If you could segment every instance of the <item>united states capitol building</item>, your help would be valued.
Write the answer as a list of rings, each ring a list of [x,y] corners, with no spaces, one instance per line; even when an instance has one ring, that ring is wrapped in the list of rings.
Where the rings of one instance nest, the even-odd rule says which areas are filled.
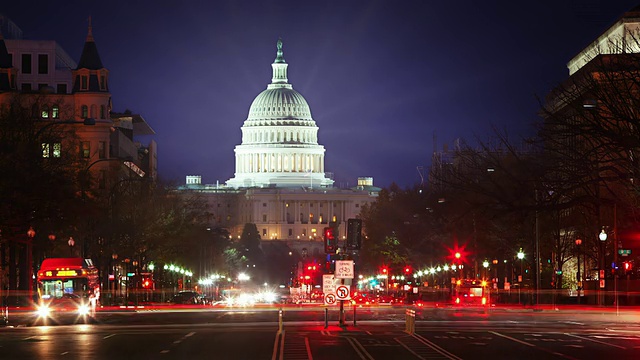
[[[307,247],[318,248],[322,247],[322,230],[331,222],[339,223],[339,235],[342,240],[346,235],[346,220],[358,217],[363,205],[375,201],[380,188],[373,186],[373,177],[360,177],[355,188],[343,189],[334,187],[334,182],[325,170],[324,163],[325,148],[318,141],[318,127],[313,118],[307,100],[288,83],[287,68],[282,49],[282,41],[277,42],[277,56],[272,65],[272,78],[266,89],[257,95],[250,107],[247,118],[242,125],[242,144],[235,146],[235,175],[224,184],[202,184],[201,177],[196,175],[186,177],[186,185],[181,187],[181,191],[198,191],[206,197],[209,207],[209,226],[214,227],[223,227],[229,230],[233,238],[239,237],[246,223],[255,223],[263,241],[274,240],[285,240],[296,248],[301,242]]]

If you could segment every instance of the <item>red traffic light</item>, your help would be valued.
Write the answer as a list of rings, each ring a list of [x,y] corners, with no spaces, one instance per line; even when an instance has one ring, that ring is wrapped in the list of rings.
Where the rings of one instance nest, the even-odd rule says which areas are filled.
[[[385,267],[384,266],[381,270],[381,271],[383,274],[387,274],[388,273],[388,269]]]
[[[405,274],[406,273],[410,273],[411,272],[411,268],[410,266],[406,266],[404,269]]]

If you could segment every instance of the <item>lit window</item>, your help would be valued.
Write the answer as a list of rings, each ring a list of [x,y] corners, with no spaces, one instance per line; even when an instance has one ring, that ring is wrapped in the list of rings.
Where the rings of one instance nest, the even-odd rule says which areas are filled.
[[[90,142],[86,141],[82,141],[84,142],[81,142],[81,157],[86,158],[90,158]]]
[[[56,158],[60,158],[61,156],[61,143],[53,143],[53,157]]]
[[[57,119],[59,118],[59,107],[56,105],[55,104],[52,108],[52,118]]]
[[[50,156],[50,144],[46,143],[42,143],[42,157],[45,158],[49,158]]]
[[[47,106],[43,106],[43,107],[41,111],[41,118],[43,118],[44,119],[49,117],[49,110]]]

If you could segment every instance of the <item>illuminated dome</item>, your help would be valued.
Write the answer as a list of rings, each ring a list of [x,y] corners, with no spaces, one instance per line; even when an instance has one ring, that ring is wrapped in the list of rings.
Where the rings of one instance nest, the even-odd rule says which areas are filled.
[[[287,73],[288,64],[284,60],[282,50],[282,42],[278,39],[277,56],[272,66],[273,74],[271,83],[255,98],[250,107],[248,116],[241,128],[242,134],[242,144],[235,147],[236,161],[235,177],[225,182],[228,186],[236,188],[249,187],[325,187],[333,185],[333,180],[325,177],[324,168],[324,147],[318,144],[318,128],[312,117],[308,103],[301,94],[294,90],[288,82]]]

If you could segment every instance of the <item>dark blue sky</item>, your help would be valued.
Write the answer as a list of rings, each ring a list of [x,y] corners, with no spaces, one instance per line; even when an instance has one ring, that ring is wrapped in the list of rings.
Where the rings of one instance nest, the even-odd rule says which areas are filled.
[[[352,0],[280,1],[33,1],[23,0],[0,6],[0,10],[22,29],[26,39],[56,40],[77,62],[86,36],[87,18],[92,15],[94,35],[103,63],[110,71],[110,84],[115,112],[129,109],[142,115],[154,129],[159,147],[159,172],[162,178],[183,182],[185,175],[202,175],[205,183],[223,182],[234,176],[234,147],[241,142],[241,128],[253,100],[269,84],[278,36],[284,40],[284,56],[289,66],[289,83],[306,98],[319,128],[319,142],[326,147],[325,170],[335,174],[336,185],[355,185],[358,176],[373,176],[376,185],[386,187],[395,182],[405,188],[421,181],[416,166],[429,166],[436,133],[438,149],[457,138],[486,138],[493,126],[506,127],[513,138],[530,133],[539,105],[536,96],[542,96],[569,75],[565,64],[626,11],[637,5],[637,1],[574,0],[506,1],[358,1]]]

